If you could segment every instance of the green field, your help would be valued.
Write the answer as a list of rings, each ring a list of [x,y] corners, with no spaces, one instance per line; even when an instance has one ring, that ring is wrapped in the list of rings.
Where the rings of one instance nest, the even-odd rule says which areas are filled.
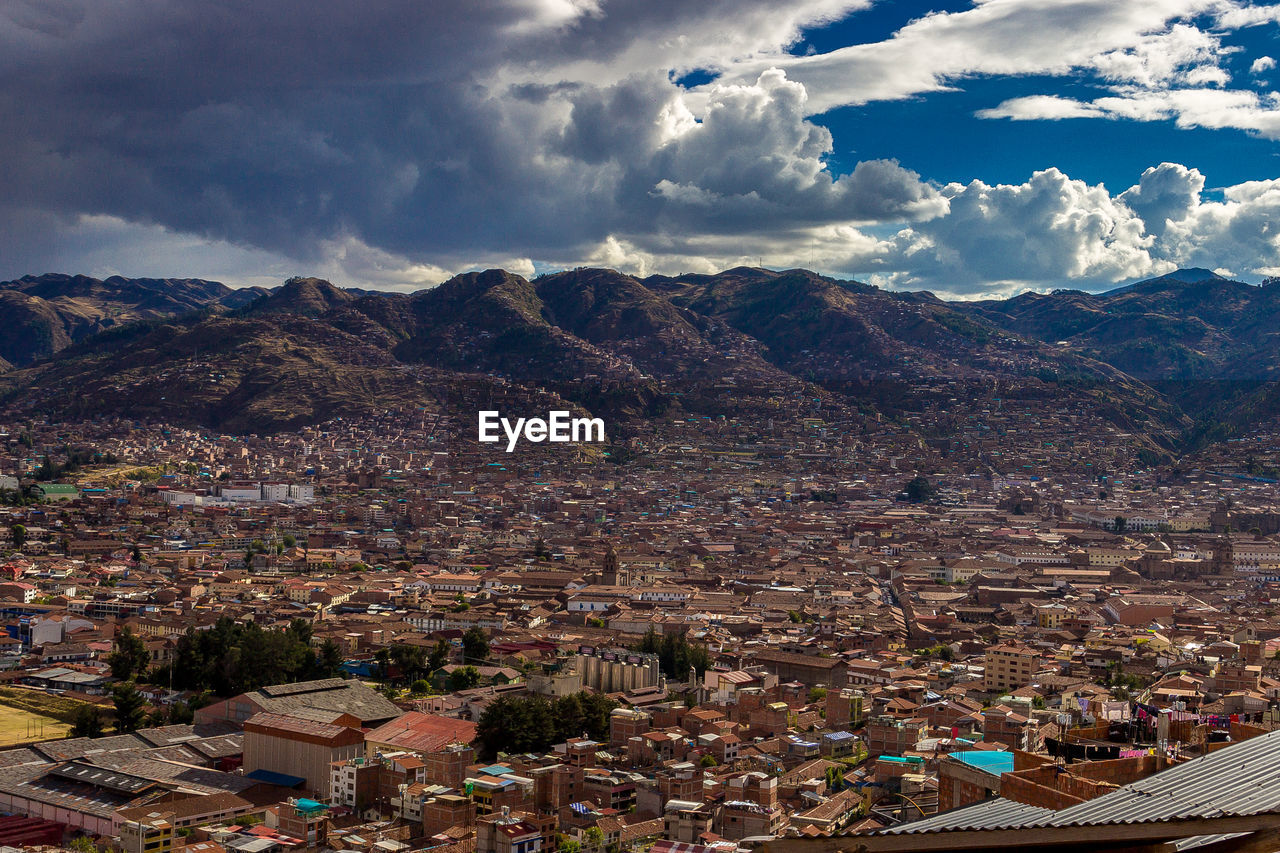
[[[77,708],[83,703],[33,690],[11,687],[0,688],[0,747],[65,737],[71,727],[70,723]]]
[[[62,738],[66,736],[71,726],[55,718],[7,707],[0,710],[0,747],[14,746],[23,743]]]

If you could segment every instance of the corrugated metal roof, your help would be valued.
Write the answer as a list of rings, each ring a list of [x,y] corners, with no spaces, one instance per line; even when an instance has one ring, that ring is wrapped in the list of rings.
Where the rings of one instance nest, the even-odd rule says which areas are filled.
[[[1280,812],[1280,729],[1219,750],[1168,769],[1097,798],[1059,811],[1030,806],[998,798],[885,830],[881,834],[910,834],[971,829],[995,830],[1147,823],[1183,819],[1248,816]]]
[[[1250,833],[1231,833],[1211,835],[1195,836],[1177,841],[1173,845],[1174,849],[1179,853],[1204,847],[1224,841],[1248,835]]]
[[[1029,822],[1043,819],[1054,814],[1053,810],[1024,804],[1001,798],[994,798],[971,805],[941,813],[937,815],[883,830],[876,834],[914,834],[950,830],[996,830],[1023,826]]]
[[[1051,819],[1037,822],[1035,826],[1083,826],[1120,823],[1141,823],[1177,819],[1243,816],[1280,812],[1280,731],[1275,731],[1219,750],[1176,766],[1097,798],[1056,812]]]

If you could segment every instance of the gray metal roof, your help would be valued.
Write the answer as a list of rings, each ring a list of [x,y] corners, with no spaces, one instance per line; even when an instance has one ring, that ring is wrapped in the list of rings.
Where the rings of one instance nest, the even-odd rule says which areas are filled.
[[[908,834],[973,829],[1026,829],[1046,827],[1075,827],[1156,822],[1183,819],[1250,816],[1280,812],[1280,729],[1221,749],[1124,786],[1098,798],[1057,811],[997,798],[885,830],[877,834]]]
[[[951,810],[926,818],[883,830],[876,834],[912,834],[948,830],[993,830],[1020,827],[1030,822],[1044,819],[1055,814],[1051,809],[1028,805],[1001,798],[993,798],[971,805]]]
[[[1280,730],[1229,746],[1155,774],[1097,798],[1056,812],[1050,819],[1034,822],[1034,826],[1083,826],[1120,823],[1140,823],[1178,819],[1244,816],[1280,812]]]

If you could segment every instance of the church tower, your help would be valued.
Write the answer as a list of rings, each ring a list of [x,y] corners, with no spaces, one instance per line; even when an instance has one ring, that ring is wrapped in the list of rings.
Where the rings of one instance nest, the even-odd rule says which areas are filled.
[[[602,569],[602,583],[607,586],[631,586],[630,571],[620,568],[618,558],[611,542],[605,552]]]

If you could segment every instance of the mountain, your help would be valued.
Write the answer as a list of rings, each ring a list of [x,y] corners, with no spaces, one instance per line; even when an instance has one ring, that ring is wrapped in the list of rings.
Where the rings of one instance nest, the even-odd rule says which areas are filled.
[[[1198,268],[1178,271],[1099,294],[1065,291],[1043,294],[1026,293],[1006,300],[954,304],[955,309],[1020,336],[1056,345],[1059,349],[1110,365],[1153,388],[1199,424],[1188,434],[1197,440],[1209,434],[1222,436],[1259,418],[1280,416],[1280,399],[1271,388],[1280,375],[1280,286],[1252,286]]]
[[[220,283],[198,279],[131,279],[115,276],[102,280],[82,275],[47,274],[0,283],[0,322],[6,334],[0,335],[0,358],[14,365],[26,365],[48,357],[77,341],[104,330],[142,320],[177,317],[205,309],[235,309],[266,293],[260,288],[234,290]]]
[[[1166,446],[1191,423],[1150,386],[1081,350],[1008,330],[1015,309],[957,307],[927,294],[892,293],[803,271],[738,268],[714,275],[634,277],[603,269],[579,269],[529,279],[501,270],[468,273],[411,296],[346,290],[319,279],[293,279],[228,312],[223,293],[183,317],[157,317],[59,343],[54,358],[0,376],[7,410],[70,418],[115,414],[213,426],[233,432],[269,431],[405,405],[433,410],[453,406],[464,396],[542,395],[609,418],[623,431],[675,408],[692,416],[757,418],[795,409],[787,400],[836,401],[936,430],[996,408],[1030,417],[1047,405],[1081,409]],[[921,420],[941,411],[947,414],[932,428]]]

